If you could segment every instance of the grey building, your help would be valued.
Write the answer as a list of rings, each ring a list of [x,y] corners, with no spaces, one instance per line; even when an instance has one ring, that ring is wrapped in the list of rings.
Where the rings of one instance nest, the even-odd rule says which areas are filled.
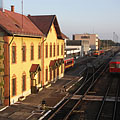
[[[73,40],[78,40],[87,41],[85,40],[89,41],[89,46],[91,50],[98,50],[98,35],[96,34],[91,34],[85,33],[87,34],[74,34],[73,36]]]

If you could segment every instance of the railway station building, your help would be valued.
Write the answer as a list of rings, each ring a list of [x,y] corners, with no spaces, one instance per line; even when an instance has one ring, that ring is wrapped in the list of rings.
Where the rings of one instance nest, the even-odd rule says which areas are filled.
[[[6,10],[2,11],[1,9],[0,14],[0,19],[1,17],[0,24],[0,55],[3,55],[2,59],[0,59],[0,68],[3,68],[0,72],[0,99],[1,103],[5,105],[9,105],[14,103],[28,95],[32,93],[36,93],[40,90],[48,85],[52,82],[55,81],[60,78],[64,75],[64,66],[63,62],[64,58],[64,40],[62,39],[61,32],[57,19],[58,18],[54,15],[46,16],[28,16],[22,15],[14,11],[14,6],[12,6],[10,11]]]
[[[84,34],[74,34],[73,36],[73,40],[83,40],[81,41],[88,40],[89,42],[90,51],[91,50],[98,50],[98,43],[99,39],[98,41],[98,35],[96,34],[90,34],[86,33]]]

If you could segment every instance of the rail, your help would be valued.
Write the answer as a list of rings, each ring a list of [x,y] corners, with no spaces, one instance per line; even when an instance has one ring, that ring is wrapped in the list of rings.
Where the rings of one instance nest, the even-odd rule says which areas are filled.
[[[115,103],[114,108],[112,120],[115,120],[117,108],[117,104],[119,99],[119,94],[120,86],[120,82],[119,80],[117,86],[118,84],[117,89],[115,100]]]

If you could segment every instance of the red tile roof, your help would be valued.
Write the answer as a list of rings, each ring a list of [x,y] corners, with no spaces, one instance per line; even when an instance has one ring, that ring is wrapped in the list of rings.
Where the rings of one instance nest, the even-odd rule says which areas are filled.
[[[40,68],[39,64],[32,64],[31,69],[30,67],[30,72],[36,72],[38,70],[38,66]]]
[[[37,16],[33,16],[29,15],[28,18],[42,31],[45,36],[47,36],[52,24],[53,23],[55,27],[57,34],[58,39],[62,39],[60,28],[58,24],[57,19],[55,15],[51,15]]]
[[[0,27],[10,34],[26,35],[35,36],[43,36],[43,33],[29,20],[27,16],[23,15],[23,16],[20,14],[6,10],[4,12],[0,11]],[[23,30],[22,27],[22,17],[23,19]]]
[[[61,33],[63,39],[69,39],[65,34]]]

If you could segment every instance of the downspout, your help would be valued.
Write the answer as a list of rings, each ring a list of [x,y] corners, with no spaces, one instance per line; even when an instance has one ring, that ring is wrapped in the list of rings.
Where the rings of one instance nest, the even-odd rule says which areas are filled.
[[[9,61],[9,107],[10,105],[10,46],[12,42],[14,39],[14,33],[12,37],[12,38],[9,44],[8,45],[8,51],[9,57],[8,55]]]
[[[44,79],[44,43],[47,39],[45,37],[45,40],[43,36],[43,41],[41,43],[41,48],[42,46],[41,51],[42,55],[41,62],[43,72],[42,76],[42,80],[41,78],[42,81],[41,80],[42,83],[42,88],[44,85],[44,81],[43,83]]]

